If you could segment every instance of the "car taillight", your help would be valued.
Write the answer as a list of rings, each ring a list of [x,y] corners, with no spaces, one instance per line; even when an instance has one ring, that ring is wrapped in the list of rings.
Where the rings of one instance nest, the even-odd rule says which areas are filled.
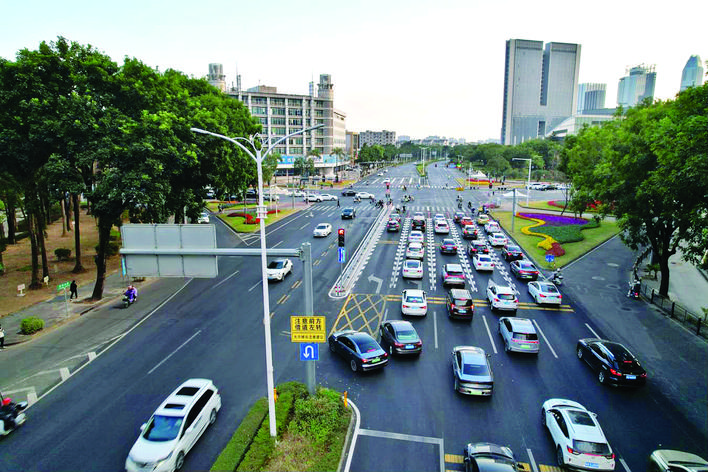
[[[617,371],[614,369],[610,368],[610,373],[613,375],[618,376],[622,376],[622,373]]]
[[[371,361],[368,359],[362,359],[362,363],[367,363]]]
[[[394,342],[394,346],[398,348],[400,348],[404,347],[404,344],[396,342]]]
[[[406,308],[411,308],[407,305],[403,304],[402,307],[408,309]]]
[[[567,451],[572,454],[577,455],[581,454],[580,453],[580,452],[574,450],[569,446],[567,446]]]
[[[415,343],[415,346],[420,347],[422,346],[422,341],[419,341]]]
[[[613,460],[615,459],[615,455],[616,454],[612,453],[608,455],[603,456],[607,459],[609,460]]]
[[[646,378],[647,377],[647,373],[643,373],[639,376],[642,378]]]
[[[385,358],[389,357],[388,356],[388,353],[384,353],[382,357]]]
[[[546,298],[546,295],[545,295],[541,293],[539,293],[540,298]]]
[[[427,305],[422,305],[421,308],[423,309],[427,309]]]
[[[499,302],[500,300],[498,298],[494,297],[493,301],[495,302]]]
[[[456,307],[456,305],[454,304],[450,304],[450,309],[455,309]]]

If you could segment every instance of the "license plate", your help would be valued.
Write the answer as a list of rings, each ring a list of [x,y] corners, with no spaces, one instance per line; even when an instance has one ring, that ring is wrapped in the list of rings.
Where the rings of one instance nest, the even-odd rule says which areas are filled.
[[[523,349],[530,349],[531,347],[532,346],[525,344],[523,344],[519,346]]]
[[[407,349],[414,349],[415,347],[414,345],[410,344],[409,344],[404,347]]]
[[[636,375],[628,375],[626,376],[627,380],[634,380],[636,379]]]
[[[378,358],[375,358],[371,359],[371,362],[374,363],[380,362],[381,359],[377,357]]]
[[[458,309],[458,313],[462,314],[467,312],[468,311],[464,309],[460,309],[459,311]]]
[[[586,462],[585,461],[585,466],[591,468],[599,468],[599,464],[598,463]]]

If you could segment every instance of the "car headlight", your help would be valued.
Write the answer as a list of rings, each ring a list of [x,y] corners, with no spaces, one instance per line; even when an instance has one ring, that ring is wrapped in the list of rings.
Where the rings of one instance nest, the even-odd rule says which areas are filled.
[[[156,468],[163,464],[170,459],[173,453],[174,452],[170,452],[166,457],[159,459],[155,462],[155,468]]]

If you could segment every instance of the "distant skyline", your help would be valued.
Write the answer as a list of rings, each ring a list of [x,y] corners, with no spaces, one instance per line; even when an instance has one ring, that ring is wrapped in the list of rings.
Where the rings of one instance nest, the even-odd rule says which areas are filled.
[[[172,68],[194,77],[206,77],[209,63],[222,63],[228,84],[235,83],[237,73],[241,73],[243,89],[260,84],[276,86],[279,92],[307,94],[309,81],[317,81],[320,73],[332,74],[336,108],[346,113],[348,131],[389,130],[416,138],[437,135],[476,141],[499,138],[502,121],[505,43],[509,38],[581,44],[579,83],[607,83],[607,107],[615,106],[619,79],[626,74],[627,68],[641,64],[656,65],[655,99],[671,99],[679,90],[683,68],[691,54],[708,58],[708,39],[704,24],[705,1],[678,0],[668,3],[656,0],[619,2],[604,0],[589,3],[507,1],[445,0],[434,2],[419,0],[366,0],[347,2],[264,0],[257,2],[218,0],[201,4],[179,0],[168,1],[152,0],[113,2],[78,1],[54,2],[43,0],[23,2],[2,1],[3,27],[0,31],[0,57],[13,61],[19,49],[36,49],[41,41],[54,41],[59,36],[98,48],[120,64],[125,56],[134,57],[161,71]]]

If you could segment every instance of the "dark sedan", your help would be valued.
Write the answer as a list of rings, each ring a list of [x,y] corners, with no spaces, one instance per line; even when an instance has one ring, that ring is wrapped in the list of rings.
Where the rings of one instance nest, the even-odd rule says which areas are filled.
[[[523,259],[523,253],[520,247],[516,245],[507,243],[502,249],[501,253],[505,261],[509,262],[517,260]]]
[[[343,196],[352,196],[356,195],[357,192],[355,190],[351,189],[346,189],[341,192],[342,197]]]
[[[476,254],[489,254],[489,248],[484,241],[480,240],[481,239],[477,239],[469,243],[467,250],[469,256],[472,257]]]
[[[647,375],[646,371],[642,368],[640,363],[628,349],[621,344],[597,338],[585,338],[578,341],[576,351],[578,358],[584,361],[597,372],[599,382],[626,386],[641,386],[646,383]]]
[[[471,225],[466,225],[463,227],[462,234],[462,238],[465,239],[477,239],[478,237],[478,231],[474,226],[470,224]]]
[[[348,208],[344,208],[341,212],[341,218],[344,219],[352,219],[356,217],[356,212],[353,208],[349,207]]]
[[[459,211],[454,213],[453,218],[454,223],[459,224],[461,219],[466,215],[462,212]]]
[[[513,453],[510,448],[496,445],[491,443],[470,443],[465,447],[464,454],[464,458],[465,472],[517,472],[519,469]]]
[[[400,224],[397,220],[393,219],[389,219],[386,226],[388,232],[398,232],[400,229]]]
[[[445,238],[447,239],[443,239],[440,245],[440,252],[443,254],[457,254],[457,246],[454,240],[453,239],[449,239]]]
[[[510,271],[516,278],[521,279],[538,280],[539,272],[531,262],[522,259],[514,261],[510,264]]]
[[[410,354],[419,355],[422,351],[423,344],[411,322],[400,320],[391,320],[383,323],[380,328],[381,345],[387,348],[388,353],[393,354],[407,355]]]
[[[328,340],[330,352],[337,353],[349,362],[352,371],[360,370],[365,371],[384,367],[388,362],[388,355],[374,339],[369,334],[352,330],[344,330],[332,334]]]

